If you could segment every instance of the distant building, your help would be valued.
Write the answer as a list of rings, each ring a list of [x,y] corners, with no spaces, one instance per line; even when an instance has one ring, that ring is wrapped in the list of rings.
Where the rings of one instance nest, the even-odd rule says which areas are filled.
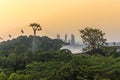
[[[66,45],[59,49],[62,50],[68,50],[73,54],[83,53],[83,49],[85,46],[80,44],[78,45]]]
[[[107,45],[108,46],[112,47],[110,46],[115,47],[116,47],[117,51],[120,52],[120,42],[108,42]]]
[[[67,34],[65,34],[65,41],[63,42],[68,43],[67,37],[68,38]]]
[[[71,42],[70,38],[68,41],[69,45]]]
[[[75,37],[72,33],[71,38],[71,43],[69,44],[74,45],[75,45]]]
[[[60,39],[60,35],[58,33],[56,39]]]

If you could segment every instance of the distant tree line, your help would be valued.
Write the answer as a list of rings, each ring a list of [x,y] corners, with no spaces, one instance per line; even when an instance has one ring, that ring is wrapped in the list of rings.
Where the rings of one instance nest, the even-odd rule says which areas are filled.
[[[104,42],[99,39],[103,39],[104,41],[104,37],[95,39],[95,40],[92,40],[96,36],[100,35],[98,34],[99,30],[101,35],[102,32],[100,30],[95,29],[95,32],[93,28],[91,33],[91,29],[87,28],[85,30],[89,31],[90,29],[90,32],[93,36],[93,34],[97,34],[92,37],[90,37],[91,39],[92,41],[89,41],[87,35],[91,36],[91,35],[83,31],[82,33],[83,39],[87,45],[86,49],[85,50],[86,52],[82,54],[83,53],[74,55],[70,52],[65,50],[61,50],[60,52],[59,48],[64,44],[62,40],[52,39],[51,39],[47,37],[37,37],[38,43],[38,50],[33,54],[32,49],[31,51],[32,40],[33,36],[28,36],[30,37],[25,36],[21,36],[15,39],[2,42],[1,44],[0,42],[0,80],[120,80],[120,52],[117,52],[115,48],[113,47],[107,47],[103,44],[99,43],[100,47],[96,47],[98,46],[98,42]],[[103,51],[105,55],[104,55],[100,52]],[[99,52],[98,50],[99,48]]]
[[[24,36],[19,36],[18,38],[11,40],[4,41],[0,43],[0,50],[5,51],[3,50],[8,51],[10,51],[18,47],[23,46],[27,48],[28,50],[32,50],[33,38],[33,36],[28,36],[30,37]],[[49,37],[45,36],[41,37],[37,36],[36,37],[37,50],[42,49],[40,50],[50,51],[51,49],[54,50],[59,50],[62,46],[64,43],[62,40],[58,39],[50,39]]]

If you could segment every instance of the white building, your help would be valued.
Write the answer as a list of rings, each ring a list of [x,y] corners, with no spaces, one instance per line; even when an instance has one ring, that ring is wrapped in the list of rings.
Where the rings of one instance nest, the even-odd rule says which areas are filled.
[[[70,52],[74,54],[83,53],[83,48],[86,46],[80,45],[67,45],[63,46],[60,50],[67,50],[72,51]]]

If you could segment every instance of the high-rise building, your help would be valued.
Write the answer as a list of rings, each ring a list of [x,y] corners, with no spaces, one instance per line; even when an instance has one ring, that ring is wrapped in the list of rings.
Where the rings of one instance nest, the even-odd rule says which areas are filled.
[[[71,40],[69,38],[68,43],[71,44]]]
[[[65,41],[63,42],[68,43],[67,39],[68,37],[66,33],[65,36]]]
[[[56,39],[60,39],[60,35],[58,33]]]
[[[75,45],[75,37],[72,33],[71,38],[71,43],[69,44],[74,45]]]

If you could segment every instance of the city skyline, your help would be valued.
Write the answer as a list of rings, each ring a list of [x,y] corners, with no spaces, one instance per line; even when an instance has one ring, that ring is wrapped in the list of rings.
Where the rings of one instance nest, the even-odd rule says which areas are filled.
[[[43,30],[37,33],[37,35],[42,36],[48,36],[51,38],[56,38],[56,35],[57,33],[63,36],[66,34],[71,34],[73,33],[76,37],[76,41],[81,41],[79,30],[79,29],[83,29],[86,27],[98,28],[102,30],[107,35],[104,37],[108,39],[106,40],[113,42],[115,41],[116,42],[120,41],[120,36],[119,38],[120,30],[120,21],[120,1],[118,0],[74,0],[51,0],[53,1],[47,0],[35,0],[37,1],[29,0],[1,0],[0,3],[0,37],[3,37],[5,41],[6,40],[10,38],[9,37],[8,35],[10,34],[14,37],[21,35],[32,35],[33,33],[31,28],[29,28],[29,24],[35,22],[41,25]],[[23,34],[19,31],[22,29],[23,29],[25,33]]]

